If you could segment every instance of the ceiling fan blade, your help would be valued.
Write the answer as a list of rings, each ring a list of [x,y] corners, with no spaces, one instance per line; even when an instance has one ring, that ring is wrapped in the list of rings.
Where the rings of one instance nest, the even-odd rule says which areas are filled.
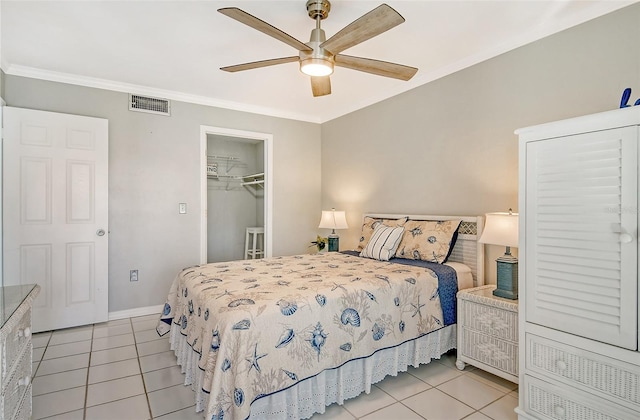
[[[238,8],[233,7],[217,9],[219,12],[238,21],[287,44],[300,51],[313,51],[312,49],[300,41],[271,25]]]
[[[246,70],[271,66],[290,62],[299,61],[299,56],[290,56],[292,57],[287,57],[265,60],[224,67],[220,68],[221,70],[229,72],[236,72]]]
[[[412,78],[418,70],[417,68],[394,63],[371,59],[338,54],[335,57],[335,65],[338,66],[382,76],[394,78],[406,81]]]
[[[311,81],[313,96],[315,97],[327,95],[331,94],[331,85],[329,76],[315,77],[311,76]]]
[[[382,4],[345,27],[319,46],[335,54],[337,54],[344,50],[363,42],[384,32],[406,21],[398,12],[386,4]]]

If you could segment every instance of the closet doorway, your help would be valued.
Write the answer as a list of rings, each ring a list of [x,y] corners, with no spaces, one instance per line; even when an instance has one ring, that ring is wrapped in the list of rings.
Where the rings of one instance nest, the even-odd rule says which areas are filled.
[[[264,228],[264,235],[258,235],[258,244],[266,256],[271,256],[272,194],[271,170],[272,166],[272,136],[268,134],[206,126],[201,126],[201,201],[202,205],[201,230],[201,263],[219,262],[243,259],[245,255],[245,240],[247,228]]]

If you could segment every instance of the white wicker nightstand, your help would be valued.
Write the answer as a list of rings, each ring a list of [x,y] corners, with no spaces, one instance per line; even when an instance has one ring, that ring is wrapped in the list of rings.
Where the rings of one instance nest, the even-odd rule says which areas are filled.
[[[457,357],[456,366],[462,371],[467,363],[518,384],[518,301],[501,298],[493,295],[494,285],[487,285],[479,287],[461,290],[457,295]]]

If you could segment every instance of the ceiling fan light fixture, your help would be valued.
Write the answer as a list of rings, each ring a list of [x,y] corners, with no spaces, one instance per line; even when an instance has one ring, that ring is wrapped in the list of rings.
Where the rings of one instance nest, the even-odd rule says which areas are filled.
[[[331,61],[320,58],[311,58],[304,60],[300,61],[300,68],[301,72],[307,75],[317,77],[328,76],[332,74],[334,69],[333,63]]]

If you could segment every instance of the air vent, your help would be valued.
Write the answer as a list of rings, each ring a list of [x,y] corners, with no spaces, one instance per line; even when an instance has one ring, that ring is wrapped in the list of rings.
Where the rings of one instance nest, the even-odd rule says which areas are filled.
[[[129,110],[133,111],[137,111],[157,114],[169,116],[170,114],[170,102],[166,99],[149,97],[131,94],[129,94]]]

